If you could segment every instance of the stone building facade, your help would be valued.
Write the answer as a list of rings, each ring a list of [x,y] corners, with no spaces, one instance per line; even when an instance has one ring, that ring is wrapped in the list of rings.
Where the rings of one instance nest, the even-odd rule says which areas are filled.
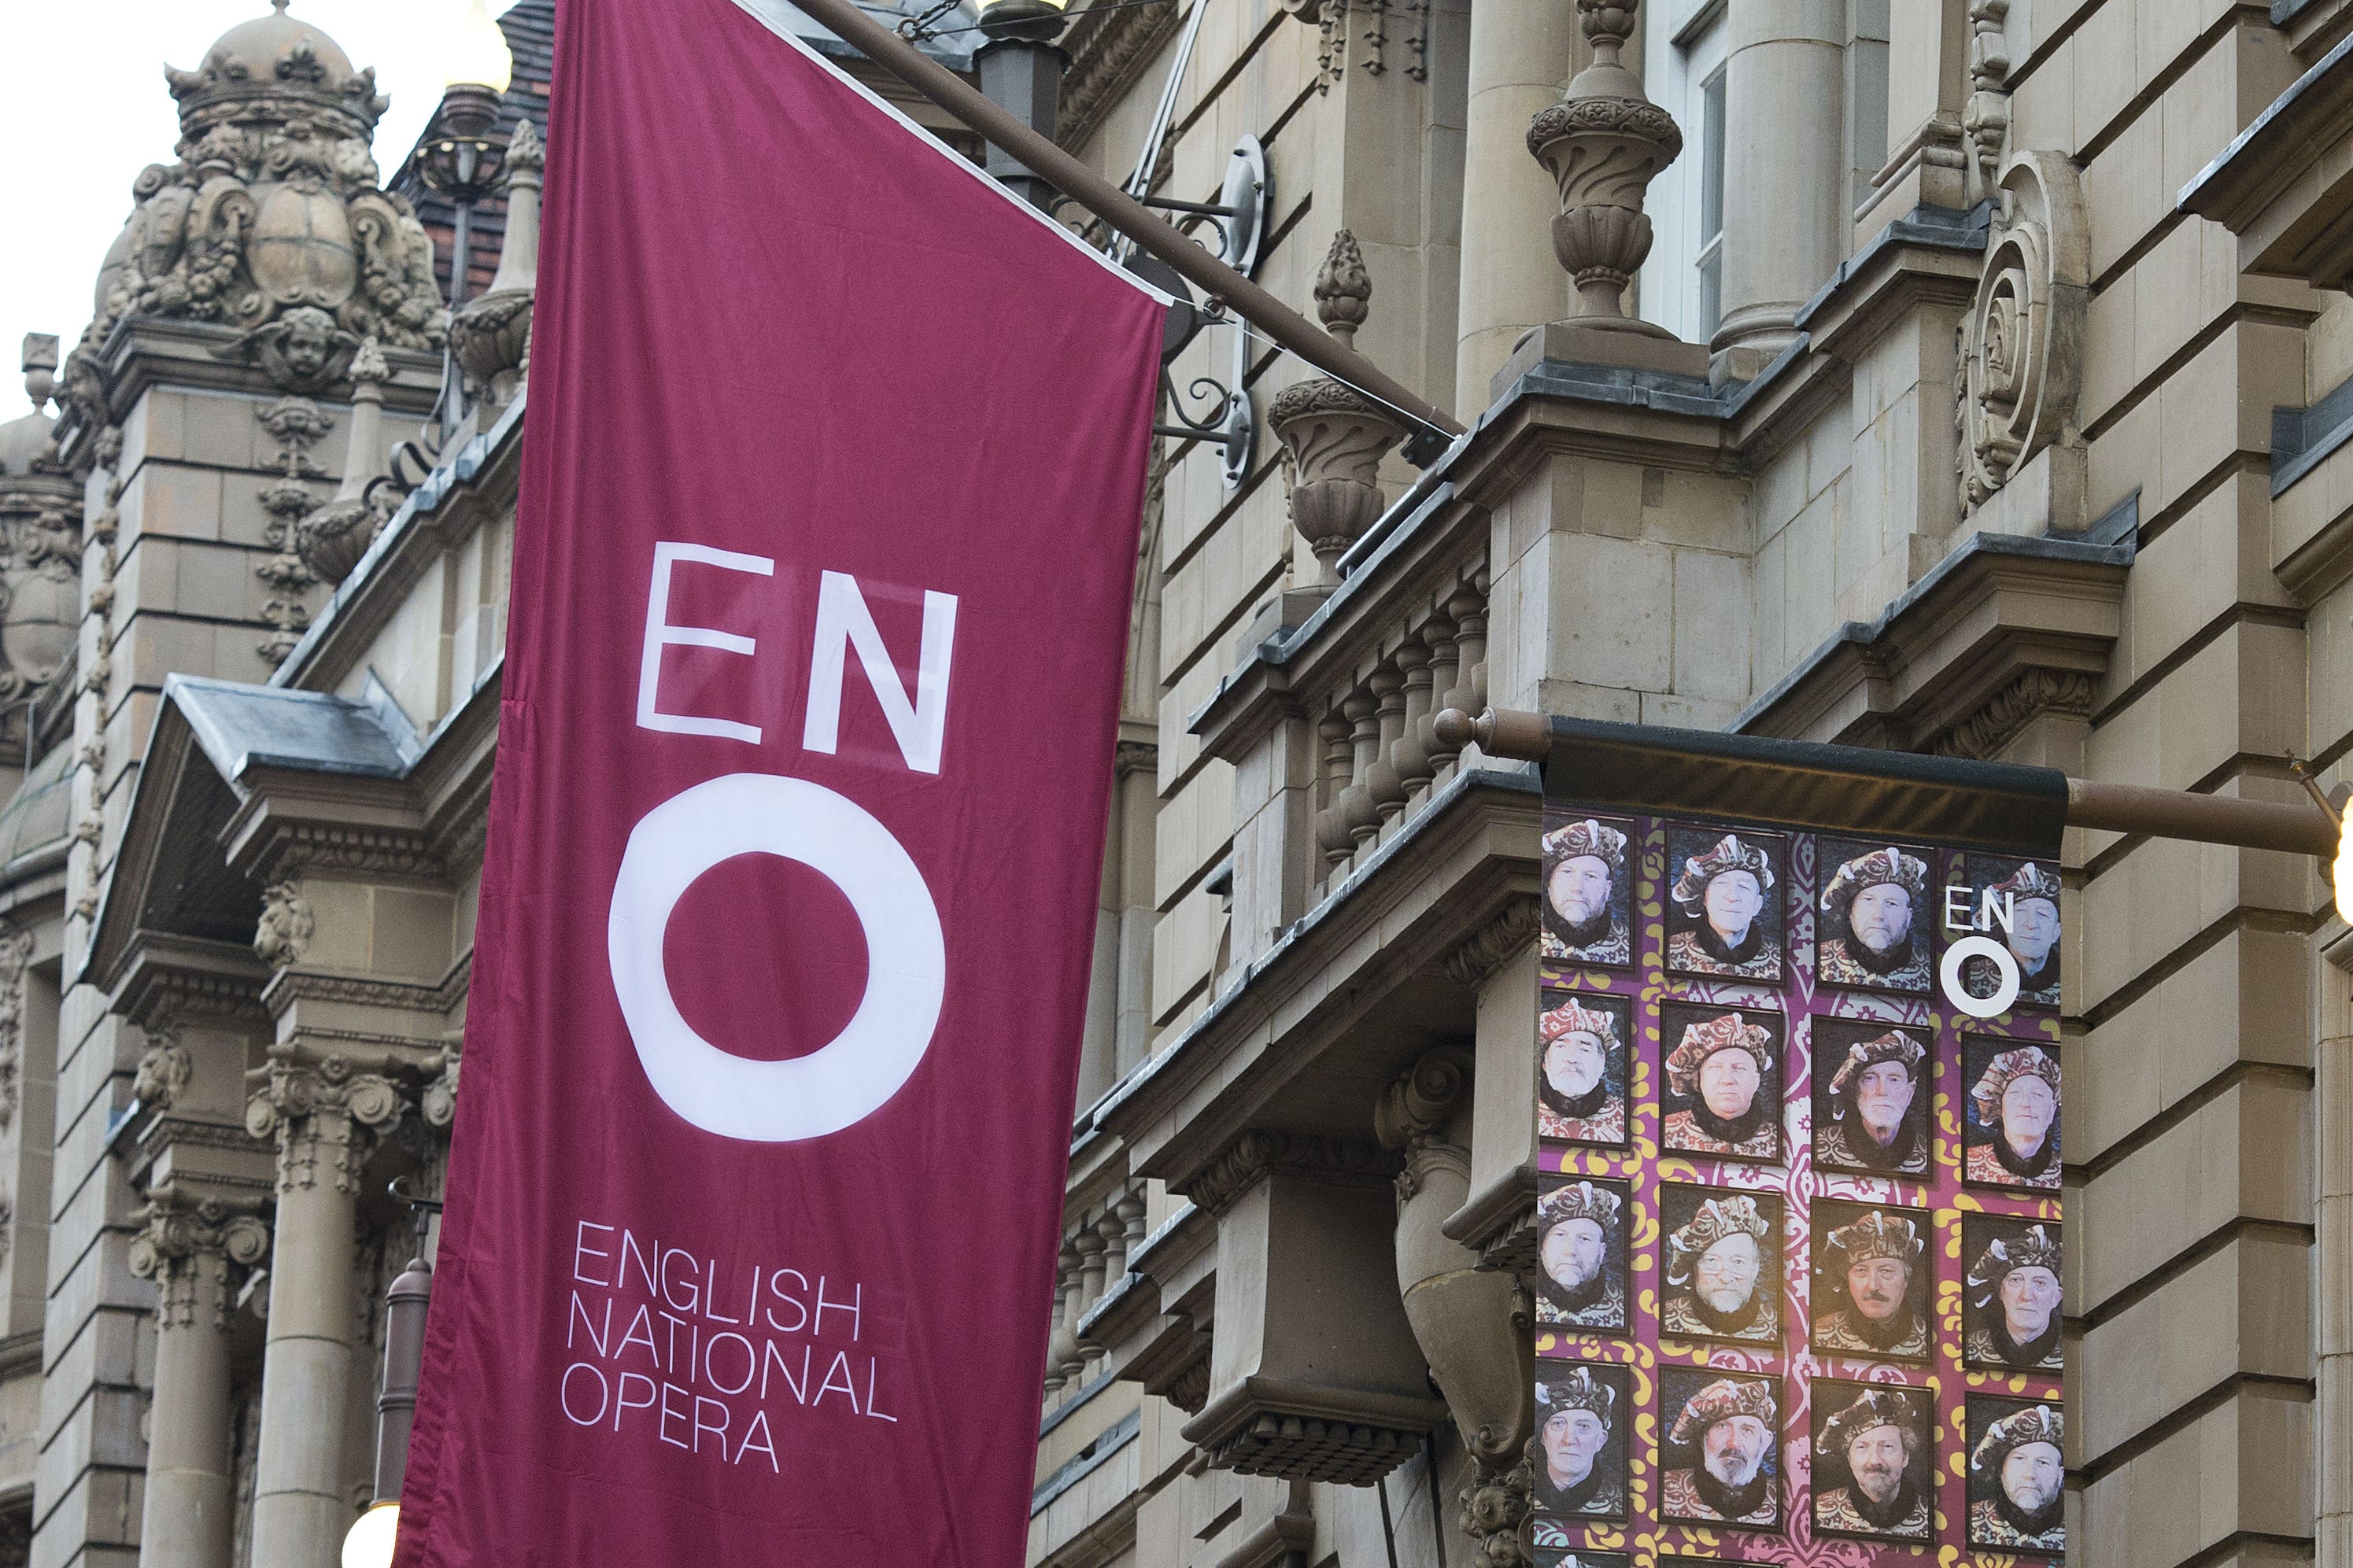
[[[1154,459],[1033,1508],[1031,1562],[1058,1568],[1512,1568],[1525,1508],[1537,798],[1526,769],[1441,742],[1432,714],[1484,704],[2048,764],[2099,779],[2294,801],[2290,753],[2353,778],[2353,3],[2135,0],[1181,0],[1080,10],[1065,40],[1064,143],[1157,195],[1240,208],[1203,236],[1474,430],[1437,453],[1367,399],[1211,324],[1170,367],[1201,433],[1163,439]],[[500,118],[505,170],[453,319],[448,203],[370,154],[375,81],[295,11],[259,17],[169,79],[184,138],[142,173],[79,342],[27,343],[32,412],[0,437],[0,1563],[325,1568],[368,1488],[383,1289],[411,1247],[416,1214],[386,1190],[436,1196],[459,1072],[521,445],[550,0],[507,13],[519,70]],[[2071,834],[2065,993],[2070,1528],[2082,1563],[2353,1563],[2353,946],[2315,866],[2281,854]],[[861,61],[857,73],[974,156],[977,143]],[[966,69],[971,34],[926,46]]]

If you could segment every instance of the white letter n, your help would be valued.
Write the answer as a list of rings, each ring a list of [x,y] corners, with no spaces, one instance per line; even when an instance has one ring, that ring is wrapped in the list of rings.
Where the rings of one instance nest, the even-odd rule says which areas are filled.
[[[856,581],[846,574],[821,572],[803,747],[811,752],[836,753],[848,649],[853,647],[909,768],[936,774],[940,770],[957,600],[954,595],[926,590],[914,699],[911,701]]]

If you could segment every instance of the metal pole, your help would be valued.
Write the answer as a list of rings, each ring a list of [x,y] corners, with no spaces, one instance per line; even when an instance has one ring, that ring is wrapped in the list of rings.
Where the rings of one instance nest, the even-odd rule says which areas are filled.
[[[2316,807],[2070,778],[2066,778],[2068,826],[2242,847],[2278,850],[2331,859],[2337,852],[2339,828],[2326,812]],[[1435,718],[1435,732],[1447,744],[1476,743],[1490,755],[1542,763],[1549,757],[1553,742],[1550,723],[1543,714],[1490,708],[1474,719],[1458,710],[1448,709]]]
[[[1442,409],[1407,387],[1174,228],[1092,169],[1035,132],[950,71],[870,17],[851,0],[795,0],[805,12],[1061,191],[1211,296],[1216,297],[1271,340],[1321,371],[1377,398],[1449,438],[1463,434],[1463,426]]]

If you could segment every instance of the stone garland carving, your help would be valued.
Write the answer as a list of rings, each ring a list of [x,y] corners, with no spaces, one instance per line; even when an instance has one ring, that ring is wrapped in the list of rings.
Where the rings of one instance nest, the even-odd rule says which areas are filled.
[[[92,658],[79,674],[82,689],[93,700],[77,711],[77,730],[85,735],[74,759],[81,776],[75,784],[75,798],[88,804],[73,832],[76,841],[88,848],[80,857],[80,889],[69,911],[71,919],[93,920],[100,892],[102,819],[95,807],[103,793],[108,759],[107,734],[114,634],[111,615],[120,562],[116,545],[120,520],[117,509],[124,489],[118,471],[122,446],[121,427],[108,425],[91,445],[94,465],[104,476],[102,506],[88,521],[87,542],[100,551],[95,578],[85,598],[84,615],[89,623]]]
[[[1572,79],[1565,100],[1537,113],[1527,130],[1528,149],[1556,181],[1563,209],[1551,226],[1555,252],[1577,289],[1577,324],[1665,335],[1662,330],[1623,314],[1623,290],[1652,247],[1652,225],[1642,208],[1648,184],[1683,150],[1680,132],[1671,114],[1648,100],[1639,79],[1619,58],[1635,24],[1636,5],[1630,0],[1577,0],[1584,30],[1593,50],[1594,62]]]
[[[2012,740],[2035,720],[2052,712],[2088,722],[2099,688],[2096,677],[2082,672],[2048,669],[2029,670],[1995,695],[1987,705],[1935,740],[1928,748],[1932,753],[1971,760],[1995,760]]]
[[[263,614],[273,628],[256,648],[271,666],[280,665],[297,645],[311,618],[306,592],[320,580],[298,552],[300,522],[319,505],[311,483],[326,477],[310,456],[311,447],[332,428],[334,420],[308,397],[290,395],[258,411],[255,416],[280,445],[273,461],[281,468],[281,475],[258,491],[259,502],[271,520],[263,526],[263,540],[275,552],[255,566],[253,572],[271,587]]]
[[[1145,5],[1129,7],[1090,9],[1079,14],[1066,45],[1073,58],[1064,76],[1056,140],[1066,148],[1084,147],[1111,108],[1121,100],[1182,25],[1178,6]]]
[[[1478,1543],[1472,1558],[1478,1568],[1534,1568],[1534,1559],[1523,1533],[1532,1509],[1533,1463],[1524,1458],[1520,1463],[1499,1472],[1483,1472],[1458,1493],[1458,1529]]]
[[[1448,975],[1467,989],[1477,990],[1500,968],[1529,945],[1535,937],[1540,921],[1540,900],[1532,895],[1514,898],[1490,921],[1446,954],[1441,963]]]
[[[1985,501],[2047,446],[2083,443],[2075,426],[2088,289],[2088,236],[2079,174],[2064,157],[2028,153],[2012,164],[2001,182],[2000,202],[1976,295],[1961,328],[1957,388],[1961,503],[1965,511]]]
[[[1276,395],[1270,406],[1267,423],[1283,447],[1293,522],[1319,563],[1319,584],[1325,588],[1338,585],[1338,558],[1380,517],[1385,500],[1377,477],[1382,458],[1406,436],[1406,426],[1393,412],[1338,380],[1322,378],[1295,383]],[[1372,284],[1352,231],[1337,230],[1313,287],[1318,315],[1330,335],[1349,346],[1367,313]]]
[[[264,889],[263,905],[252,947],[258,957],[273,968],[281,968],[299,963],[315,929],[315,919],[297,883],[290,879],[273,883]]]
[[[276,1142],[279,1188],[283,1192],[316,1186],[322,1157],[330,1164],[326,1175],[345,1194],[358,1192],[358,1173],[379,1136],[398,1123],[407,1105],[403,1088],[383,1073],[364,1070],[348,1057],[273,1047],[269,1064],[246,1075],[257,1086],[247,1105],[246,1130],[255,1139]]]
[[[1960,118],[1968,205],[1998,194],[1997,173],[2010,122],[2010,93],[2006,85],[2010,67],[2004,26],[2010,0],[1970,0],[1969,16],[1972,27],[1969,66],[1972,89]]]
[[[10,1126],[20,1101],[26,987],[26,973],[36,949],[33,933],[0,929],[0,1131]]]
[[[159,1289],[158,1320],[162,1328],[193,1327],[201,1283],[210,1283],[214,1309],[210,1327],[226,1331],[232,1293],[227,1288],[231,1265],[251,1268],[267,1255],[271,1238],[268,1226],[246,1205],[211,1197],[192,1202],[163,1187],[135,1216],[144,1226],[130,1244],[129,1263],[133,1274],[153,1280]]]
[[[283,390],[316,394],[337,381],[363,337],[427,352],[441,347],[447,328],[428,238],[406,201],[382,190],[368,141],[388,100],[376,92],[373,69],[358,70],[326,35],[283,12],[280,10],[223,34],[195,70],[167,72],[182,125],[174,163],[149,165],[132,185],[133,210],[102,265],[93,320],[66,366],[67,400],[93,426],[104,418],[100,351],[117,322],[133,316],[160,316],[232,326],[243,334],[231,353],[252,357]]]

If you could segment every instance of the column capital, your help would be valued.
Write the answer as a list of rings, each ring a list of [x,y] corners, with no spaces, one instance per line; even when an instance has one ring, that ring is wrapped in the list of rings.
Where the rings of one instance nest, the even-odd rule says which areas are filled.
[[[195,1194],[167,1184],[151,1190],[148,1202],[135,1215],[142,1226],[131,1243],[129,1262],[133,1274],[155,1281],[160,1292],[159,1319],[164,1328],[192,1327],[198,1314],[200,1283],[222,1287],[210,1291],[211,1327],[224,1331],[227,1319],[227,1270],[231,1263],[250,1268],[269,1253],[270,1228],[257,1214],[258,1199]]]
[[[317,1185],[322,1152],[332,1162],[327,1176],[341,1193],[356,1193],[358,1171],[376,1135],[396,1124],[412,1101],[422,1062],[393,1052],[320,1050],[295,1040],[270,1047],[268,1064],[246,1074],[251,1091],[246,1109],[246,1131],[256,1139],[275,1139],[278,1151],[278,1182],[280,1192]]]

